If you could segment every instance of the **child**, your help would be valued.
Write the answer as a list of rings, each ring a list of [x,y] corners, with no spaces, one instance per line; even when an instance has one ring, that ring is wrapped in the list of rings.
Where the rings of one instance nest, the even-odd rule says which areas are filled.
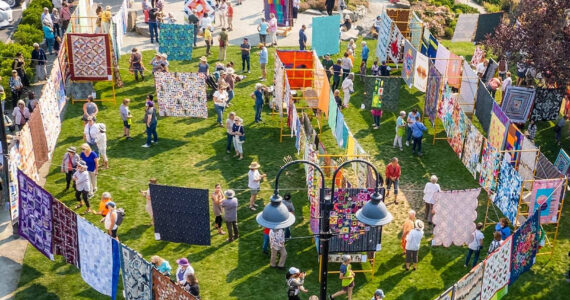
[[[360,67],[360,77],[363,82],[366,75],[366,61],[362,61]]]
[[[101,219],[101,222],[104,222],[104,219],[105,217],[109,211],[107,207],[106,206],[108,202],[112,201],[112,197],[110,193],[108,192],[104,192],[101,197],[101,200],[99,204],[99,208],[97,212],[94,214],[100,215],[104,218]]]
[[[484,236],[481,230],[483,227],[483,225],[480,221],[476,226],[476,230],[472,233],[473,239],[469,244],[468,247],[469,248],[467,256],[465,262],[464,267],[467,267],[469,263],[472,254],[475,253],[475,254],[474,258],[472,267],[473,266],[474,268],[477,263],[479,258],[480,250],[482,249],[483,245]]]
[[[404,120],[406,115],[406,111],[401,111],[399,116],[396,121],[396,126],[395,130],[396,132],[393,144],[394,149],[398,145],[400,149],[400,151],[403,151],[402,143],[402,139],[405,133],[406,129],[406,124]]]
[[[493,235],[494,236],[494,240],[491,243],[488,250],[488,255],[495,251],[497,249],[498,249],[501,244],[501,234],[499,231],[495,231]]]
[[[99,151],[100,157],[102,160],[102,166],[104,169],[108,169],[109,167],[108,159],[106,151],[107,151],[107,142],[106,129],[106,125],[102,123],[97,123],[97,125],[99,132],[96,137],[96,141],[97,147]]]
[[[374,122],[373,127],[375,130],[379,128],[380,124],[380,120],[382,116],[383,111],[379,108],[372,108],[371,111],[371,113],[373,117]]]
[[[340,109],[344,108],[342,106],[342,98],[340,96],[340,92],[337,88],[334,92],[334,96],[335,100],[336,103],[338,108]]]
[[[379,69],[380,67],[378,65],[378,61],[377,59],[373,62],[373,66],[371,67],[371,71],[373,76],[378,76],[379,74]]]
[[[263,233],[263,241],[262,250],[264,254],[269,254],[269,241],[270,241],[269,237],[270,229],[268,228],[264,228]]]

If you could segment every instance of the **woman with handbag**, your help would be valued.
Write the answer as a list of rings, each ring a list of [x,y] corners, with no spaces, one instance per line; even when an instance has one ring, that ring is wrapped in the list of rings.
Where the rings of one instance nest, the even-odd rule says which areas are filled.
[[[243,120],[239,117],[236,116],[234,119],[234,124],[232,128],[232,132],[234,136],[234,141],[233,139],[234,146],[236,153],[234,157],[235,157],[239,156],[239,160],[243,160],[243,144],[245,141],[245,136],[244,129],[242,124]]]
[[[13,110],[12,116],[13,114],[15,124],[18,131],[22,129],[22,128],[27,122],[30,116],[30,115],[29,111],[27,107],[25,107],[25,103],[23,100],[19,100],[16,107]]]

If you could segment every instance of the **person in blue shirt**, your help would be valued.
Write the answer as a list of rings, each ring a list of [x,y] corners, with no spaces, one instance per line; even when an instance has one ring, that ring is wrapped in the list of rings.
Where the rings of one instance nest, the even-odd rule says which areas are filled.
[[[151,262],[154,267],[155,268],[162,274],[166,276],[170,276],[171,270],[172,269],[168,261],[165,260],[159,256],[155,255],[151,257]]]
[[[495,231],[501,233],[501,239],[504,240],[510,236],[511,235],[511,231],[509,226],[509,222],[508,219],[504,218],[501,218],[499,222],[499,223],[496,224]]]
[[[369,48],[367,47],[367,43],[364,41],[363,40],[361,44],[362,48],[361,57],[363,63],[364,61],[365,65],[369,56]]]
[[[258,123],[262,121],[261,117],[261,113],[263,105],[263,86],[260,82],[255,85],[256,89],[251,95],[251,98],[255,100],[255,117],[254,122]]]
[[[53,46],[55,41],[55,37],[54,32],[52,26],[49,22],[45,21],[44,20],[42,30],[43,28],[44,38],[45,38],[49,53],[51,56],[53,53]]]
[[[418,112],[417,108],[413,108],[409,113],[407,118],[408,128],[407,133],[406,146],[409,146],[409,144],[412,139],[412,126],[415,122],[419,122],[421,120],[421,116],[420,112]]]
[[[304,25],[303,24],[299,32],[299,40],[300,50],[305,50],[307,45],[306,46],[307,41],[307,37],[305,33],[306,26]]]
[[[268,53],[267,49],[263,43],[259,43],[258,47],[260,48],[259,57],[259,61],[262,74],[261,81],[265,81],[267,76],[266,73],[266,66],[268,62]]]
[[[258,26],[257,29],[259,33],[260,43],[262,43],[265,47],[266,45],[266,38],[268,31],[267,32],[269,25],[264,18],[261,18],[261,22]]]
[[[415,121],[411,126],[413,144],[412,151],[413,154],[416,154],[416,150],[418,155],[418,156],[422,156],[422,152],[421,151],[423,134],[427,129],[423,123],[419,121]]]

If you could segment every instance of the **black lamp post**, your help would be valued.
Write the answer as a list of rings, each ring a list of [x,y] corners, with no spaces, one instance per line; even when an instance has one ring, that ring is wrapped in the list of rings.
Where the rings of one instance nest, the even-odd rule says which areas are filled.
[[[325,300],[327,296],[328,259],[329,249],[329,240],[332,235],[330,231],[329,217],[332,206],[331,195],[325,195],[325,177],[321,168],[316,164],[310,161],[304,160],[297,160],[285,164],[278,172],[276,176],[274,193],[270,199],[271,202],[265,206],[264,210],[257,215],[256,220],[261,226],[272,229],[279,229],[291,226],[295,221],[294,215],[288,212],[286,206],[282,204],[282,198],[279,194],[278,184],[281,173],[290,166],[296,164],[308,164],[314,167],[319,173],[321,177],[320,200],[321,213],[320,230],[318,234],[320,251],[320,274],[321,278],[320,299]],[[393,218],[382,201],[382,194],[380,194],[380,187],[383,183],[383,179],[376,169],[370,162],[359,159],[355,159],[344,162],[333,172],[331,194],[334,195],[335,179],[337,174],[345,165],[355,162],[365,163],[373,169],[376,175],[375,191],[371,197],[370,201],[357,211],[356,216],[359,221],[367,225],[374,226],[381,226],[389,223]]]

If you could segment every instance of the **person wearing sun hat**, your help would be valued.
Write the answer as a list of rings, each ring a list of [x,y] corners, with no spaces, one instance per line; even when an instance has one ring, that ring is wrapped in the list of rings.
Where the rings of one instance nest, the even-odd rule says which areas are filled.
[[[385,298],[385,297],[384,293],[382,289],[377,289],[374,294],[371,300],[381,300]]]
[[[208,77],[209,73],[209,65],[207,62],[207,58],[206,56],[202,56],[201,58],[200,56],[200,61],[198,65],[198,73],[201,73]]]
[[[77,165],[77,171],[74,173],[73,178],[75,185],[76,192],[75,193],[75,198],[80,203],[73,208],[76,209],[81,208],[85,203],[86,211],[82,214],[86,214],[90,212],[94,212],[90,209],[89,194],[91,190],[91,186],[89,174],[87,170],[87,164],[82,160],[80,160]]]
[[[73,174],[75,173],[78,164],[80,160],[79,156],[76,152],[76,147],[72,146],[68,147],[66,152],[64,155],[61,166],[61,172],[66,174],[66,187],[64,191],[68,191],[71,184]]]
[[[146,148],[150,147],[151,143],[157,144],[158,140],[157,129],[157,117],[156,110],[154,107],[153,99],[153,95],[149,94],[147,97],[147,101],[145,107],[145,113],[144,120],[146,127],[147,138],[146,142],[142,147]]]
[[[194,274],[194,270],[192,266],[190,264],[187,258],[183,257],[185,258],[181,258],[176,261],[178,265],[176,272],[176,284],[179,285],[183,285],[186,283],[186,279],[187,275],[192,274]]]
[[[250,197],[249,206],[250,210],[255,211],[258,205],[255,204],[257,196],[260,190],[260,184],[262,180],[266,177],[266,174],[260,174],[259,169],[261,165],[257,162],[253,162],[249,165],[248,180],[248,187],[250,191],[251,196]]]
[[[301,272],[298,268],[294,267],[290,267],[286,275],[287,285],[288,286],[287,295],[289,300],[300,300],[299,291],[308,292],[308,290],[303,286],[305,277],[306,276],[305,272]]]
[[[243,124],[243,119],[235,115],[234,119],[234,123],[232,126],[233,143],[236,154],[235,153],[234,157],[238,157],[239,156],[238,160],[242,160],[243,158],[243,144],[245,140],[245,136]]]
[[[224,210],[224,221],[225,219],[228,235],[227,242],[231,242],[234,240],[239,238],[239,234],[237,224],[237,216],[238,200],[235,196],[235,192],[230,189],[223,192],[226,199],[221,202],[221,205]]]
[[[117,233],[118,225],[116,224],[117,220],[117,215],[116,206],[115,202],[111,201],[110,201],[106,203],[106,208],[108,211],[103,221],[105,226],[105,228],[110,236],[115,239],[118,240]]]
[[[218,85],[218,90],[214,92],[213,97],[212,95],[213,99],[214,106],[217,116],[217,121],[216,119],[217,124],[221,127],[223,127],[223,125],[222,120],[224,111],[227,105],[228,98],[227,89],[227,85],[225,81]]]
[[[413,270],[417,269],[418,258],[418,254],[421,242],[424,235],[424,223],[420,220],[416,220],[414,223],[414,229],[410,231],[406,238],[406,262],[404,268],[408,271],[411,263],[413,263]]]

